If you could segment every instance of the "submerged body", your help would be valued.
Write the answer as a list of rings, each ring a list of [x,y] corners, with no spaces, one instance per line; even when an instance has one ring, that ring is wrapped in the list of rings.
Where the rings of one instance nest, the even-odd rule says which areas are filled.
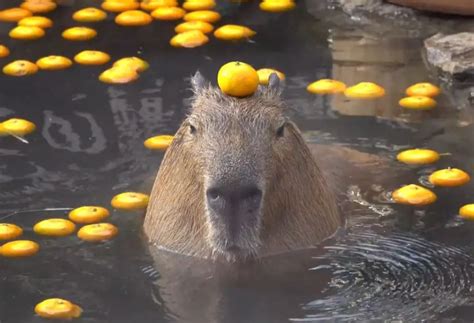
[[[296,126],[287,120],[284,103],[280,99],[277,76],[273,77],[268,87],[262,88],[251,97],[239,99],[224,95],[217,89],[210,86],[198,74],[193,81],[195,96],[191,113],[178,130],[174,140],[165,155],[154,184],[144,224],[144,230],[150,242],[161,248],[183,254],[204,258],[240,261],[315,246],[335,232],[342,222],[337,200],[338,175],[347,177],[350,171],[347,165],[351,155],[347,150],[321,146],[310,148],[305,142]],[[365,159],[364,154],[360,153],[354,158]]]

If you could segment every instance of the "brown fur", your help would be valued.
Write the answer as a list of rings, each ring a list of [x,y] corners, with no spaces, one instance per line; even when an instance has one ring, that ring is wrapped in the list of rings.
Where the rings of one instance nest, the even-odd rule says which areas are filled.
[[[209,169],[209,163],[217,163],[215,170],[223,177],[230,176],[229,180],[261,173],[265,181],[261,225],[258,235],[259,246],[251,255],[259,257],[314,246],[335,232],[342,222],[338,211],[334,194],[294,123],[287,123],[284,137],[277,141],[272,136],[270,130],[284,120],[284,105],[275,89],[267,88],[248,98],[238,99],[223,95],[219,90],[211,87],[196,88],[192,112],[177,131],[173,142],[166,152],[154,184],[144,224],[144,230],[150,242],[165,249],[184,254],[205,258],[219,258],[218,254],[209,237],[215,228],[210,224],[206,211],[204,194],[206,178],[205,169]],[[202,131],[216,132],[213,136],[205,137],[207,141],[197,146],[188,132],[190,122],[197,123]],[[220,164],[219,155],[230,152],[232,162]],[[216,146],[211,141],[221,142]]]

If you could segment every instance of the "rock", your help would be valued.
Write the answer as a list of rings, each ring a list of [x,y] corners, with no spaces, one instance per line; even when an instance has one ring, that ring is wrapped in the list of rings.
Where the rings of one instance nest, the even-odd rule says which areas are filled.
[[[426,59],[428,63],[438,68],[447,73],[454,75],[464,73],[474,74],[474,32],[463,32],[455,34],[447,35],[439,33],[425,40],[424,44],[426,49]]]

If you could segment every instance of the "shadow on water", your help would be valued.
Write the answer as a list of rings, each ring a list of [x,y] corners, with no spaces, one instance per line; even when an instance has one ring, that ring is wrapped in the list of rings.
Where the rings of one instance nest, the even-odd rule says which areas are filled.
[[[403,184],[424,180],[435,167],[415,168],[396,166],[388,181],[369,176],[373,183],[350,183],[347,197],[355,206],[348,215],[348,230],[319,248],[274,257],[243,266],[215,264],[154,250],[150,254],[141,237],[142,214],[113,211],[110,221],[121,229],[116,240],[97,245],[80,242],[74,237],[55,239],[39,238],[32,233],[32,226],[42,218],[67,216],[65,210],[40,210],[48,208],[71,208],[87,204],[107,205],[114,194],[128,190],[149,191],[163,154],[147,151],[142,145],[143,139],[156,134],[173,133],[186,113],[190,93],[187,89],[188,79],[198,68],[209,80],[214,80],[218,67],[230,60],[243,60],[257,67],[274,66],[287,74],[285,95],[296,121],[310,142],[346,146],[392,160],[395,152],[413,146],[427,146],[453,155],[443,158],[436,167],[455,166],[472,170],[472,108],[461,94],[467,89],[465,84],[443,84],[443,95],[436,110],[422,113],[402,111],[397,103],[407,85],[421,81],[439,82],[423,65],[421,54],[421,38],[394,32],[387,38],[358,27],[338,11],[324,10],[312,17],[311,2],[300,2],[296,11],[280,15],[270,15],[257,10],[257,3],[239,5],[222,1],[218,8],[224,15],[223,22],[249,25],[259,33],[252,41],[235,44],[213,41],[200,49],[182,50],[167,46],[175,24],[157,22],[139,29],[118,27],[111,20],[95,25],[100,35],[88,43],[73,43],[60,40],[62,28],[74,25],[70,18],[72,11],[97,2],[93,1],[64,1],[65,5],[52,14],[56,26],[43,40],[27,43],[8,39],[9,24],[0,24],[0,34],[13,53],[8,59],[35,59],[50,54],[63,54],[70,57],[82,49],[99,49],[110,53],[113,58],[136,55],[148,61],[151,67],[137,82],[123,86],[109,86],[96,81],[103,68],[79,66],[55,73],[42,72],[27,78],[0,77],[0,119],[16,116],[34,121],[39,128],[26,145],[11,137],[0,138],[0,220],[20,224],[25,230],[25,237],[41,243],[41,253],[28,259],[0,259],[0,323],[43,322],[32,314],[34,305],[46,297],[64,297],[81,305],[86,310],[79,322],[249,322],[401,320],[442,320],[470,323],[473,315],[473,226],[456,218],[458,206],[470,202],[471,185],[451,190],[437,190],[440,202],[435,206],[417,210],[395,206],[387,200],[387,192]],[[376,101],[353,101],[338,97],[311,96],[304,90],[308,83],[323,77],[337,78],[351,84],[361,81],[374,81],[385,87],[388,96]],[[39,210],[19,213],[7,218],[2,217],[18,210]]]

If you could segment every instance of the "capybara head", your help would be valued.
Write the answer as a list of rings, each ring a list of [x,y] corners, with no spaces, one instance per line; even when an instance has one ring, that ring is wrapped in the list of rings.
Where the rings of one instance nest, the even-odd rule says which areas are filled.
[[[225,95],[218,89],[211,86],[198,73],[192,80],[194,94],[191,112],[176,133],[174,141],[166,153],[154,186],[144,226],[150,240],[163,247],[183,253],[214,258],[221,256],[228,260],[235,260],[258,256],[264,249],[266,254],[276,252],[280,249],[287,250],[307,239],[308,234],[294,228],[294,222],[305,225],[304,218],[325,211],[328,217],[334,217],[335,209],[332,198],[297,128],[286,118],[284,104],[280,98],[279,81],[276,74],[272,75],[269,86],[260,88],[257,93],[247,98],[236,98]],[[328,221],[323,220],[313,233],[316,237],[321,228],[327,231]],[[318,200],[317,209],[310,210],[314,203],[308,200]],[[285,229],[298,231],[278,236]],[[308,187],[303,180],[315,184]],[[309,188],[311,192],[298,193]]]

